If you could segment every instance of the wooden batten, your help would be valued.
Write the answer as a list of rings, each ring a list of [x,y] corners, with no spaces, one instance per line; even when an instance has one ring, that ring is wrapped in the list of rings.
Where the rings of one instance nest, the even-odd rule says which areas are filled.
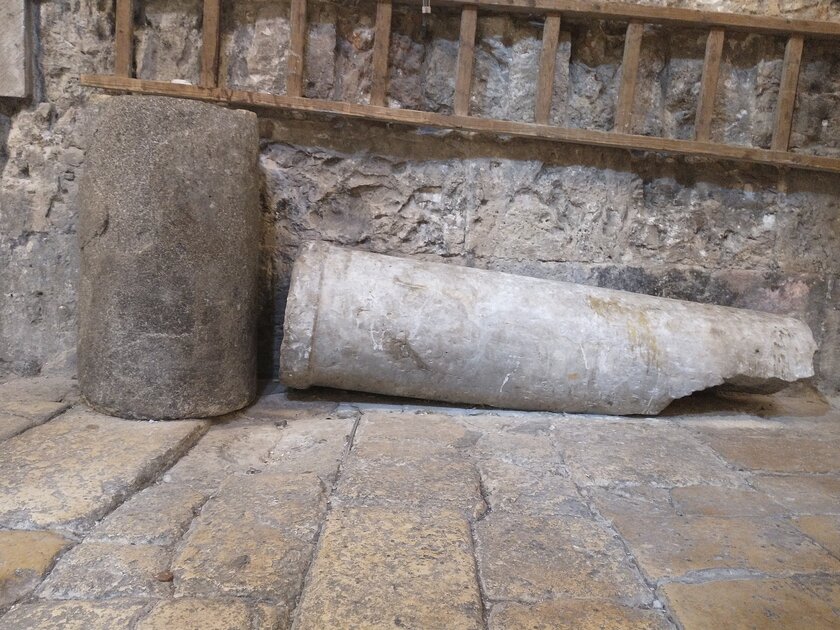
[[[706,45],[699,98],[695,122],[695,140],[706,141],[710,140],[712,119],[722,57],[725,35],[725,31],[720,28],[713,28],[709,33]]]
[[[477,22],[477,9],[473,6],[465,6],[461,13],[459,48],[457,60],[457,69],[454,98],[454,112],[456,116],[468,116],[474,58],[475,38]]]
[[[560,15],[547,15],[544,25],[542,47],[539,60],[539,70],[535,111],[535,122],[539,124],[545,124],[549,122],[553,94],[556,65],[556,54],[558,45],[561,20]]]

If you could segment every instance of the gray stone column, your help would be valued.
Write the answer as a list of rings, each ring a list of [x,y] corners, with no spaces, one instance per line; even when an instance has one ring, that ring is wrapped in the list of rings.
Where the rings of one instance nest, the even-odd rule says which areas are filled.
[[[659,412],[672,400],[709,387],[725,384],[733,388],[771,390],[793,380],[811,376],[815,344],[808,326],[792,318],[456,266],[416,261],[315,244],[305,246],[293,269],[280,361],[283,382],[296,389],[316,385],[402,396],[521,409],[618,414],[649,414]]]
[[[158,97],[124,96],[106,101],[93,144],[88,152],[80,187],[81,279],[79,293],[79,381],[83,398],[97,410],[122,417],[167,419],[219,415],[241,408],[254,398],[256,385],[255,339],[260,231],[257,118],[253,113],[192,101]]]

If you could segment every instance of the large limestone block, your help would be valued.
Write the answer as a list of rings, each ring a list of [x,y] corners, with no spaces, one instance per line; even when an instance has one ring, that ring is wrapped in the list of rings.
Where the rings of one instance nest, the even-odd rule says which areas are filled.
[[[0,0],[0,97],[8,97],[21,98],[29,96],[31,90],[30,67],[31,41],[29,31],[29,17],[27,4],[28,0]]]
[[[255,343],[260,225],[257,122],[254,113],[229,110],[199,102],[157,97],[126,96],[108,100],[87,159],[81,186],[81,278],[79,296],[79,382],[84,399],[97,410],[124,417],[163,419],[220,415],[245,406],[255,396],[256,378]]]
[[[808,326],[792,318],[449,265],[416,261],[309,243],[295,263],[287,306],[280,369],[285,384],[299,389],[317,385],[385,394],[522,409],[619,414],[656,414],[672,400],[709,387],[723,385],[743,389],[770,389],[813,374],[812,361],[816,346]]]

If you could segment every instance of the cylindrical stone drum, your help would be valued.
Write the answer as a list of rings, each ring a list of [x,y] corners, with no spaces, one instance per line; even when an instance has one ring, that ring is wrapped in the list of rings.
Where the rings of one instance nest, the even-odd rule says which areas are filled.
[[[252,113],[193,101],[161,97],[126,96],[109,99],[103,106],[99,126],[87,156],[80,188],[81,278],[79,292],[78,370],[81,395],[90,406],[105,413],[129,418],[160,419],[215,416],[241,408],[254,398],[256,386],[256,325],[260,230],[257,117]]]
[[[306,245],[294,266],[285,319],[280,365],[283,382],[296,389],[316,385],[394,395],[519,409],[620,414],[656,414],[674,399],[702,389],[724,384],[743,389],[770,389],[813,374],[812,361],[816,346],[808,326],[793,318],[450,265],[398,258],[318,244]]]

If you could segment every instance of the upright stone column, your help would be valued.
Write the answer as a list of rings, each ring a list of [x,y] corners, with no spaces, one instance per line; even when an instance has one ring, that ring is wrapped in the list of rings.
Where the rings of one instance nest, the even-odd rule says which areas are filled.
[[[257,119],[253,113],[192,101],[160,97],[113,97],[104,104],[100,124],[88,153],[80,188],[81,213],[80,226],[81,264],[78,355],[80,390],[86,402],[99,411],[129,418],[168,419],[219,415],[241,408],[254,398],[256,386],[255,340],[260,232]]]
[[[294,267],[285,318],[280,367],[284,383],[296,389],[316,385],[386,394],[519,409],[620,414],[657,414],[674,399],[708,387],[724,385],[743,390],[770,390],[813,374],[812,361],[816,346],[808,326],[796,319],[746,310],[715,306],[443,264],[424,262],[316,244],[305,246]]]

